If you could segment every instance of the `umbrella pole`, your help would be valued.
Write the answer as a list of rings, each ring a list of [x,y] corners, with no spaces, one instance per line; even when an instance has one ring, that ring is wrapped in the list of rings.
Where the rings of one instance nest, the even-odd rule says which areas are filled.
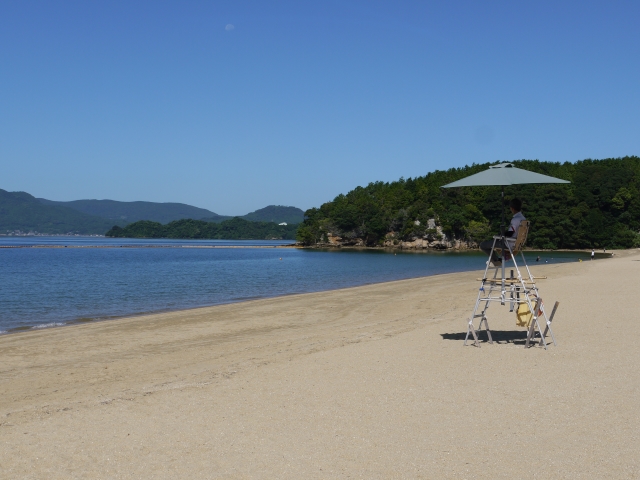
[[[502,220],[500,228],[500,233],[503,238],[505,234],[504,229],[506,220],[505,216],[504,191],[504,186],[502,186],[502,203],[501,207],[502,213]]]
[[[502,254],[501,271],[502,275],[501,290],[501,297],[502,301],[501,304],[504,305],[505,289],[505,271],[506,257],[505,246],[506,248],[505,227],[506,221],[504,199],[504,186],[502,186],[502,202],[501,206],[502,214],[502,220],[500,230],[502,249]]]

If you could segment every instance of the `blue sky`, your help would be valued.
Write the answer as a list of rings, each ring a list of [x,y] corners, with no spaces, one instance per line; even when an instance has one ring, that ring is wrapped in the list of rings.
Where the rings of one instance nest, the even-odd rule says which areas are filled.
[[[57,200],[88,198],[184,202],[224,214],[243,214],[270,204],[294,205],[306,209],[374,180],[390,181],[472,163],[526,158],[555,161],[640,155],[640,1],[610,2],[275,1],[170,2],[166,1],[0,2],[0,188]]]

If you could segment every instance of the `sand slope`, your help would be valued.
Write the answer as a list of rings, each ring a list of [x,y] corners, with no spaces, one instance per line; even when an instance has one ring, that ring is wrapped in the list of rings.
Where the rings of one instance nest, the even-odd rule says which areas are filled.
[[[550,276],[539,284],[547,305],[562,301],[554,324],[559,347],[523,349],[513,314],[505,307],[491,306],[490,321],[494,331],[518,332],[501,334],[501,344],[463,347],[462,342],[477,289],[477,272],[439,276],[363,287],[134,318],[0,337],[0,478],[640,478],[640,350],[636,331],[640,317],[640,256],[636,251],[599,261],[537,267],[536,274]]]

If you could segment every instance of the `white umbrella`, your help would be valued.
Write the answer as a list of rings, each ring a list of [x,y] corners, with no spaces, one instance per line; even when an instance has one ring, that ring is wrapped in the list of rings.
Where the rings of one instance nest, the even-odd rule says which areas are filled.
[[[441,188],[449,188],[470,186],[502,186],[502,197],[504,203],[504,186],[523,184],[567,184],[571,182],[557,178],[533,172],[515,167],[510,163],[502,163],[490,167],[489,169],[443,186]],[[501,235],[503,235],[503,228],[505,223],[504,206],[503,208],[503,216],[501,228]]]

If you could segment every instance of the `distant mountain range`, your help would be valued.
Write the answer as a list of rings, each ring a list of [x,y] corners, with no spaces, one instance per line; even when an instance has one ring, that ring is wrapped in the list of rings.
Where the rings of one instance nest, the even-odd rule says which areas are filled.
[[[45,205],[65,207],[87,214],[117,222],[113,224],[131,223],[142,220],[148,220],[165,224],[173,221],[187,218],[196,219],[208,218],[217,219],[209,221],[221,221],[232,217],[219,215],[206,209],[196,207],[180,203],[159,203],[142,201],[124,202],[109,200],[79,200],[64,202],[38,198],[37,200]]]
[[[101,217],[84,213],[67,207],[44,204],[30,194],[23,192],[10,192],[0,189],[0,233],[19,231],[26,233],[32,231],[55,234],[75,233],[86,234],[103,234],[112,227],[114,222]]]
[[[160,203],[139,201],[135,202],[122,202],[110,200],[81,200],[65,202],[53,201],[35,197],[25,192],[10,192],[0,189],[0,235],[18,231],[25,233],[32,232],[56,234],[76,233],[81,234],[103,234],[112,227],[116,225],[123,227],[128,224],[142,220],[147,220],[165,224],[175,220],[188,219],[201,220],[218,223],[235,217],[220,215],[209,210],[179,203]],[[305,213],[297,207],[277,206],[269,206],[240,217],[246,220],[280,223],[296,224],[302,222]]]

